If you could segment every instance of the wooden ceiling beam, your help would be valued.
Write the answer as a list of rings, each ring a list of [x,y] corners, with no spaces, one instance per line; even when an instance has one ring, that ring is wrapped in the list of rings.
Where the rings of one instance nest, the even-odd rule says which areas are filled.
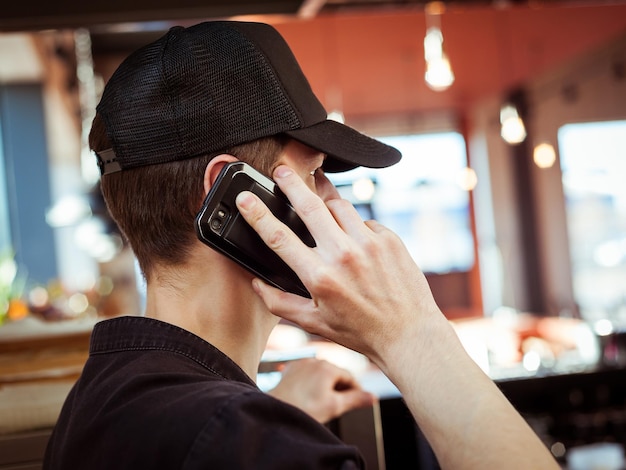
[[[278,14],[297,14],[303,0],[131,0],[59,0],[55,1],[41,0],[7,1],[0,10],[0,32],[87,27],[106,24],[179,20],[206,18],[220,18],[238,15]]]

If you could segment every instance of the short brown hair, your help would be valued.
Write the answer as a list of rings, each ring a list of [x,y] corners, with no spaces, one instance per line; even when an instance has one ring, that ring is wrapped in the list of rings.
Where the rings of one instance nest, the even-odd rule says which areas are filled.
[[[148,281],[156,265],[182,265],[186,260],[195,237],[194,218],[202,204],[204,192],[203,179],[206,166],[214,156],[226,152],[248,163],[268,176],[280,152],[290,139],[284,135],[277,135],[237,146],[204,156],[117,172],[101,177],[101,190],[111,215],[133,250],[144,276]],[[98,152],[111,147],[102,118],[96,113],[89,136],[89,145],[93,151]]]

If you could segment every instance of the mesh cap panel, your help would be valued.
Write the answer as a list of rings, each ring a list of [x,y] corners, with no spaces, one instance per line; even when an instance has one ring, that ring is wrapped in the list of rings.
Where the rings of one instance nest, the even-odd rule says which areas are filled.
[[[131,54],[118,68],[107,84],[97,109],[103,119],[112,145],[116,170],[180,160],[218,151],[259,138],[292,131],[300,133],[295,138],[329,155],[329,169],[345,169],[363,164],[370,166],[388,166],[401,158],[398,151],[342,125],[333,125],[332,137],[339,141],[328,140],[326,112],[312,91],[288,45],[275,29],[266,24],[221,21],[201,23],[188,28],[174,27],[161,38]],[[345,148],[348,141],[356,143],[353,149]],[[324,150],[312,144],[324,141]],[[363,154],[362,148],[367,148],[368,155]]]

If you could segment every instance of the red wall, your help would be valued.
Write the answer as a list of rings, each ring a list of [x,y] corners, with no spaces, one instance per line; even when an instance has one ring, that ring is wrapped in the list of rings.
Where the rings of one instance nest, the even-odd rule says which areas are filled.
[[[568,7],[560,6],[495,8],[490,6],[449,9],[441,18],[445,49],[457,78],[451,88],[444,92],[433,92],[424,83],[423,40],[427,22],[422,11],[369,12],[320,16],[312,20],[282,20],[275,24],[291,45],[318,96],[329,107],[342,105],[346,116],[419,112],[438,109],[461,109],[479,98],[504,91],[541,72],[547,71],[581,54],[604,44],[626,33],[626,3],[609,5]],[[341,89],[341,103],[333,103],[333,93]]]

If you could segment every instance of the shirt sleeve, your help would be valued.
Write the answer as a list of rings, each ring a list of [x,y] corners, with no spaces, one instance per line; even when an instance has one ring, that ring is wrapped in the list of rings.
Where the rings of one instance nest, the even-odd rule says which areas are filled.
[[[241,470],[257,469],[262,470],[277,470],[338,469],[342,470],[365,469],[365,464],[357,448],[347,445],[340,440],[328,429],[300,410],[263,393],[248,392],[234,395],[218,410],[211,417],[198,434],[189,451],[182,470],[218,469]]]

